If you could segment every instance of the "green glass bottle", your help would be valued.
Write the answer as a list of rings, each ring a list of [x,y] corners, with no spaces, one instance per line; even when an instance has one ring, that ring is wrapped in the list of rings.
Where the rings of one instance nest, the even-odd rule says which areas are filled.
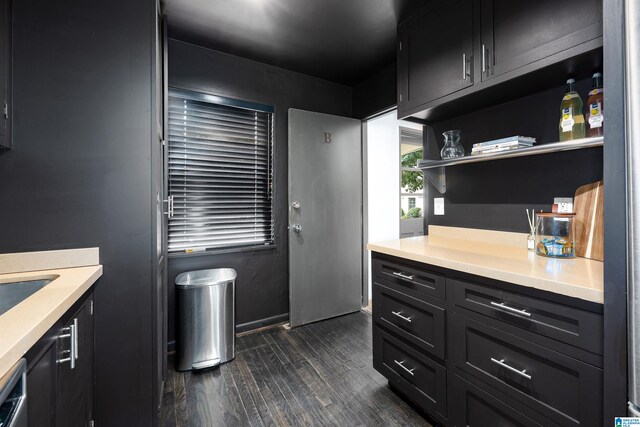
[[[585,138],[585,121],[583,111],[583,103],[581,98],[575,89],[575,79],[571,78],[567,80],[567,91],[562,100],[560,109],[561,115],[559,125],[559,140],[564,141],[581,138]]]

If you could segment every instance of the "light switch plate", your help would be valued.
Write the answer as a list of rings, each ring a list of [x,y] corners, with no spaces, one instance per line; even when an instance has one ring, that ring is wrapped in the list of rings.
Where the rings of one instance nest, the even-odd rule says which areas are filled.
[[[573,211],[573,198],[567,197],[555,197],[554,200],[554,204],[558,204],[558,213],[572,213]]]
[[[444,209],[444,198],[434,198],[434,215],[443,215],[445,214]]]

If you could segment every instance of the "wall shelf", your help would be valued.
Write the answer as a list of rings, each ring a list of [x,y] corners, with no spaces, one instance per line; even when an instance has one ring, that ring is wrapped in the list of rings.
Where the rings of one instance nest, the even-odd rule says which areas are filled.
[[[446,191],[446,167],[472,163],[486,162],[518,157],[523,157],[558,152],[590,148],[603,146],[604,141],[604,137],[593,137],[561,142],[550,143],[524,148],[495,153],[476,155],[443,160],[419,160],[418,166],[427,178],[438,190],[443,195]]]

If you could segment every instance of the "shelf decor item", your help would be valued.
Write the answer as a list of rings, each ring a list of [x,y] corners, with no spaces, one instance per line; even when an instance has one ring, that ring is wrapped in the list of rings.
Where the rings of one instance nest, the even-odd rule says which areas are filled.
[[[535,216],[535,212],[532,208],[530,215],[528,208],[526,210],[527,217],[530,229],[530,232],[527,238],[527,247],[529,251],[533,251],[535,248],[535,237],[536,231]]]
[[[535,214],[536,218],[536,254],[541,256],[561,258],[570,258],[575,257],[575,213],[545,213],[541,212]]]
[[[450,130],[442,133],[445,139],[445,143],[442,149],[440,154],[442,159],[449,159],[456,158],[464,156],[464,149],[460,142],[460,130]]]

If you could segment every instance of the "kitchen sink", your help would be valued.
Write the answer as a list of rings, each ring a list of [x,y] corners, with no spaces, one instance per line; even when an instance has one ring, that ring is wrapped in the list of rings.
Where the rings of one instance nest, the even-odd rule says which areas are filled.
[[[54,280],[60,276],[49,276],[45,278],[27,278],[24,280],[18,282],[0,283],[0,316]]]

